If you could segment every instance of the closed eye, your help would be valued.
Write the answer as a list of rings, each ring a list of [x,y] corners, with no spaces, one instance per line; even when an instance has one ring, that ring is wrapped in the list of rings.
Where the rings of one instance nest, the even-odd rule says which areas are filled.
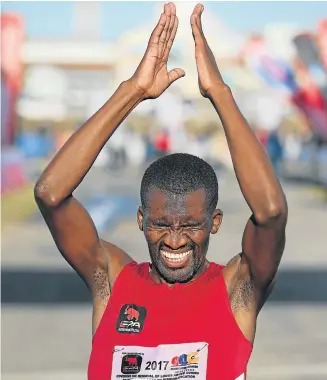
[[[180,227],[184,228],[195,229],[199,229],[203,227],[204,225],[204,223],[187,223],[189,224],[184,224]]]
[[[154,227],[163,228],[169,228],[170,226],[169,224],[160,222],[154,222],[156,223],[152,223]]]
[[[203,228],[204,224],[205,223],[197,223],[191,224],[193,223],[187,223],[189,224],[185,224],[178,226],[180,227],[176,226],[176,228],[194,229],[194,230]],[[175,228],[169,224],[165,222],[158,221],[156,222],[152,222],[151,224],[153,228]]]

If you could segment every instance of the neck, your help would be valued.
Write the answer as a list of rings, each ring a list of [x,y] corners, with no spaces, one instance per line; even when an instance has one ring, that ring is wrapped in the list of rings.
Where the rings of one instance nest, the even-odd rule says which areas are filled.
[[[177,283],[168,283],[158,272],[151,262],[149,270],[150,276],[150,278],[157,284],[167,284],[168,287],[172,287]],[[207,261],[206,259],[200,268],[191,280],[190,280],[186,283],[190,283],[194,281],[206,271],[210,264],[208,260]]]

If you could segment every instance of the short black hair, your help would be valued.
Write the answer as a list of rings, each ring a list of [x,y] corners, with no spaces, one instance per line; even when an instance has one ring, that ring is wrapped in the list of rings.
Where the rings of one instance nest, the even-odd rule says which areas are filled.
[[[178,194],[186,194],[204,188],[206,195],[206,200],[208,212],[212,213],[216,207],[218,202],[218,182],[216,174],[211,165],[199,157],[190,154],[182,153],[176,153],[162,157],[151,164],[146,170],[142,180],[140,193],[142,206],[145,211],[147,208],[147,195],[151,189],[157,189],[165,191],[169,193]]]

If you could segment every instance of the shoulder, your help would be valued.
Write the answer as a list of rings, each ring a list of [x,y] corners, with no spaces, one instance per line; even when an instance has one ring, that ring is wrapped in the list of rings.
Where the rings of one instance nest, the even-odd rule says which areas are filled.
[[[101,244],[103,248],[107,263],[107,268],[110,282],[112,285],[124,267],[129,264],[135,261],[125,252],[125,251],[113,244],[104,240],[101,240]]]
[[[133,261],[131,258],[125,251],[114,244],[105,240],[101,239],[101,243],[103,247],[107,252],[111,259],[114,259],[119,260],[123,262],[128,261]]]

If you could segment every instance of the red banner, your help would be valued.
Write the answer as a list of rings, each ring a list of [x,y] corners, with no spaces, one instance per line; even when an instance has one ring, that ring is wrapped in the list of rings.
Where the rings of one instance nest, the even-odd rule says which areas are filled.
[[[327,19],[323,19],[318,25],[317,42],[317,43],[321,60],[325,68],[327,69]]]
[[[16,115],[15,111],[16,103],[21,87],[23,71],[22,50],[24,39],[24,23],[22,17],[16,14],[3,13],[5,14],[1,14],[1,63],[2,83],[7,100],[8,107],[6,112],[7,116],[4,125],[2,125],[3,132],[2,136],[4,140],[3,140],[2,144],[8,144],[13,143],[16,134],[17,126]]]

